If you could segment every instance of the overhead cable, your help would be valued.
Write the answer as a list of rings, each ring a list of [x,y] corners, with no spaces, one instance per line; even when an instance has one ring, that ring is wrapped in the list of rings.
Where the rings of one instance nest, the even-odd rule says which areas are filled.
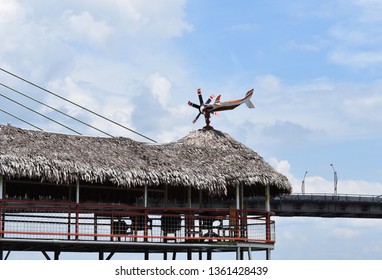
[[[41,131],[43,131],[42,129],[25,120],[14,115],[0,108],[0,111],[4,113],[13,117],[14,118],[18,119],[18,120],[23,122]]]
[[[59,122],[43,114],[42,114],[35,110],[15,100],[0,93],[0,96],[9,100],[14,103],[27,109],[49,120],[56,123],[57,124],[79,135],[83,135],[81,133]]]
[[[97,113],[72,101],[57,94],[34,83],[23,78],[19,76],[0,67],[0,70],[14,77],[23,81],[48,93],[65,101],[86,111],[99,117],[116,125],[136,134],[155,143],[157,143],[156,141],[144,135],[125,126],[112,120]]]
[[[77,118],[71,116],[62,111],[55,108],[38,100],[27,95],[19,91],[0,82],[0,85],[8,89],[25,97],[31,100],[49,108],[70,118],[85,125],[94,129],[108,136],[113,137],[112,135],[91,125],[84,122]]]

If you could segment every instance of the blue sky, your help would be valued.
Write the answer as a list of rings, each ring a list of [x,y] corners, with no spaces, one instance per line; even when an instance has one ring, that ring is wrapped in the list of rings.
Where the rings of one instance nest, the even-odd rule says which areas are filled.
[[[241,98],[252,87],[255,91],[252,101],[257,108],[251,110],[244,106],[212,118],[212,124],[216,129],[224,131],[256,151],[277,169],[288,177],[296,193],[301,192],[301,180],[307,170],[306,193],[333,193],[333,163],[338,173],[338,194],[382,195],[382,129],[382,78],[382,2],[375,0],[287,1],[236,1],[188,0],[83,1],[0,0],[0,59],[2,67],[68,98],[160,142],[174,141],[203,126],[202,117],[195,125],[191,123],[197,111],[187,105],[188,100],[197,102],[196,90],[200,87],[205,98],[212,94],[222,94],[222,100]],[[356,220],[297,218],[277,218],[278,242],[272,256],[277,259],[329,258],[333,259],[382,258],[382,244],[378,238],[382,225],[378,220]],[[48,95],[1,72],[0,81],[16,88],[114,135],[128,137],[140,141],[148,141],[129,132],[110,125],[52,96]],[[0,108],[27,119],[47,131],[70,133],[66,130],[1,98]],[[9,95],[88,135],[103,136],[96,132],[1,88],[1,93]],[[31,128],[0,112],[0,124],[8,123],[25,128]]]

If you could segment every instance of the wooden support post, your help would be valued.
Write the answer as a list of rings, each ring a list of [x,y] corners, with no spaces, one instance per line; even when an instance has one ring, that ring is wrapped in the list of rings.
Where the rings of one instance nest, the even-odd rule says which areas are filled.
[[[148,187],[146,184],[144,187],[144,207],[148,207]]]
[[[188,189],[188,198],[187,196],[188,200],[188,207],[191,208],[192,206],[192,192],[191,192],[192,190],[191,185]]]
[[[5,260],[7,260],[11,252],[12,251],[8,251],[4,259]]]
[[[270,212],[271,209],[270,204],[270,187],[268,186],[266,186],[265,191],[265,211]]]
[[[3,186],[3,178],[0,174],[0,199],[3,199],[4,195],[3,194],[4,189]]]
[[[270,204],[270,187],[268,186],[266,186],[265,191],[265,209],[267,213],[266,214],[266,240],[269,241],[271,240],[271,234],[270,213],[271,209]],[[271,259],[271,251],[270,249],[266,249],[266,259],[269,260]]]
[[[2,231],[3,232],[5,227],[5,218],[4,216],[5,214],[2,209],[0,212],[0,231]],[[0,174],[0,199],[3,199],[4,196],[3,195],[4,189],[3,178]],[[0,238],[3,237],[3,233],[2,232],[0,235]],[[2,260],[2,255],[1,256],[0,260]],[[2,253],[2,251],[1,249],[1,255]]]
[[[3,176],[0,175],[0,199],[3,199],[4,195],[3,197],[4,187],[3,180]],[[4,230],[3,219],[3,214],[4,213],[0,212],[0,230],[2,231]],[[1,246],[0,251],[0,260],[3,260],[3,249]],[[1,234],[0,237],[1,238],[3,234]]]
[[[59,256],[61,252],[57,250],[54,252],[54,260],[59,260]]]
[[[79,203],[80,201],[80,185],[78,177],[77,176],[76,187],[76,203]]]
[[[75,240],[78,240],[79,226],[79,213],[78,209],[80,200],[80,188],[79,179],[77,176],[76,187],[76,212],[75,231]]]
[[[44,251],[42,251],[42,253],[45,257],[47,260],[51,260],[51,259],[48,254]]]
[[[236,209],[239,210],[240,208],[240,188],[238,185],[236,188]]]
[[[107,260],[109,260],[114,256],[115,252],[110,252],[110,253],[106,259]]]
[[[271,249],[267,249],[266,252],[266,260],[271,260]]]
[[[236,260],[241,260],[240,257],[241,257],[240,248],[241,247],[237,247],[236,254]]]
[[[212,253],[211,249],[207,249],[207,260],[211,260],[212,258]]]
[[[251,260],[252,260],[252,257],[251,246],[248,246],[248,259]]]

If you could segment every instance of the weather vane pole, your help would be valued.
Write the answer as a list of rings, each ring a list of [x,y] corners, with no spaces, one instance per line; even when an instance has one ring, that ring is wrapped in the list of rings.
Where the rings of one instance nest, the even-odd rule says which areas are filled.
[[[215,95],[211,95],[208,100],[204,104],[204,101],[201,93],[201,89],[198,89],[197,94],[198,92],[199,105],[191,102],[190,100],[187,104],[199,110],[199,113],[193,121],[194,124],[200,116],[200,115],[204,115],[206,123],[206,127],[202,128],[206,130],[213,129],[210,125],[210,119],[211,113],[215,114],[219,111],[231,110],[235,108],[244,103],[250,108],[254,108],[253,104],[250,100],[253,94],[253,89],[248,91],[244,98],[236,100],[220,101],[221,95],[218,96],[213,104],[210,104]]]

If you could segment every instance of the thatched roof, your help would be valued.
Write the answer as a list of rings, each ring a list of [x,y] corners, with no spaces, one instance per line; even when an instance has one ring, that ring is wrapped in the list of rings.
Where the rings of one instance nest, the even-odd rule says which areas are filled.
[[[164,144],[150,144],[137,142],[127,138],[109,138],[78,136],[27,130],[13,127],[9,125],[5,126],[0,125],[0,175],[7,179],[19,179],[38,180],[60,184],[74,184],[78,178],[82,183],[93,184],[113,185],[125,188],[138,188],[146,185],[160,188],[166,186],[177,188],[183,192],[186,187],[191,187],[195,190],[206,190],[212,195],[232,196],[237,185],[242,185],[246,195],[264,194],[264,186],[269,185],[273,195],[291,193],[291,187],[286,177],[276,171],[255,152],[224,133],[214,130],[205,130],[194,131],[185,137],[176,142]]]

